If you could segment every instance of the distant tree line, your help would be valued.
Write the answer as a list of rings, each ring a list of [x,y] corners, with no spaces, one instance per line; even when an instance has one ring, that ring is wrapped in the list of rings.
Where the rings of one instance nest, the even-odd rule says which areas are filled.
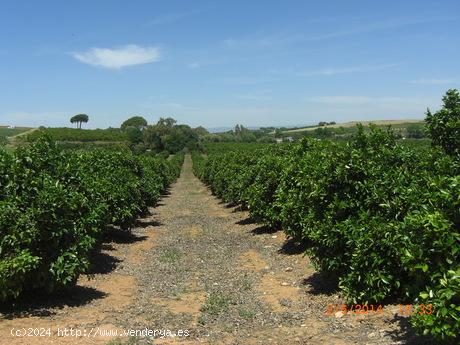
[[[256,130],[251,130],[247,128],[240,124],[237,124],[234,129],[226,132],[220,133],[215,133],[204,136],[204,141],[215,142],[244,142],[253,143],[257,142],[261,143],[266,142],[274,142],[274,138],[272,134],[274,129],[269,127]]]
[[[194,129],[187,125],[177,124],[176,120],[170,117],[164,118],[160,118],[155,125],[148,125],[146,119],[140,116],[133,116],[121,124],[121,129],[127,136],[132,148],[137,151],[146,151],[175,153],[187,148],[190,150],[199,149],[203,137],[209,133],[202,127],[198,127]]]
[[[318,123],[318,126],[335,125],[336,123],[335,121],[327,122],[322,121]]]

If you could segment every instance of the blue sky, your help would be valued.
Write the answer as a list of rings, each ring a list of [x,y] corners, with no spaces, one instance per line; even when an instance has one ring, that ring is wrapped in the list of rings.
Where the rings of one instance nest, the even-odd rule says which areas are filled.
[[[39,126],[70,126],[69,118],[78,112],[90,115],[89,128],[117,126],[129,116],[140,115],[155,123],[160,116],[172,116],[182,123],[209,127],[228,126],[241,123],[247,126],[292,125],[311,124],[320,121],[337,121],[409,118],[422,118],[427,107],[437,109],[447,88],[460,88],[460,1],[400,1],[236,1],[46,1],[1,0],[0,8],[0,124]]]

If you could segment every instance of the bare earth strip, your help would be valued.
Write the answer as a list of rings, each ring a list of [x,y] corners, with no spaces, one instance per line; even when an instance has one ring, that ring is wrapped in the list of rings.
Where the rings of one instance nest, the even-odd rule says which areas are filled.
[[[407,331],[407,318],[398,315],[398,306],[385,306],[380,314],[357,315],[326,314],[327,304],[341,304],[342,300],[329,277],[316,273],[303,253],[304,248],[286,239],[283,233],[261,227],[251,222],[247,214],[221,203],[191,172],[191,158],[187,155],[181,176],[158,207],[152,209],[152,216],[142,220],[131,236],[114,240],[103,248],[95,278],[89,281],[83,277],[70,296],[52,297],[37,301],[33,306],[21,305],[22,313],[3,312],[0,322],[0,344],[107,344],[174,344],[363,344],[423,344],[428,342]],[[153,330],[186,331],[189,337],[165,337],[156,339],[116,337],[59,337],[55,334],[50,338],[31,337],[27,338],[11,337],[11,328],[50,327],[55,331],[58,326],[89,331],[98,327],[105,330]]]

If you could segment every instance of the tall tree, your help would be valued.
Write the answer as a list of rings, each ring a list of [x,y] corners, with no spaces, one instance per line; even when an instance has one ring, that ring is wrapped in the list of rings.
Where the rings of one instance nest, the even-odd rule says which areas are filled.
[[[443,104],[442,108],[433,114],[432,114],[428,108],[426,115],[427,129],[429,135],[432,140],[433,145],[440,146],[450,155],[460,155],[460,98],[459,91],[455,89],[449,89],[443,98]]]
[[[124,121],[121,125],[121,129],[126,131],[127,127],[133,127],[137,128],[141,130],[145,128],[147,125],[147,121],[144,117],[138,116],[134,116]]]
[[[199,141],[199,136],[195,130],[186,125],[177,125],[175,120],[171,118],[160,118],[157,124],[152,126],[148,126],[143,132],[143,138],[145,146],[158,152],[165,151],[172,153],[178,152],[186,147],[190,149],[196,148]]]
[[[170,117],[165,118],[161,117],[157,123],[157,126],[171,127],[172,128],[177,122],[176,120]]]
[[[71,124],[72,123],[77,123],[77,128],[80,128],[81,130],[81,126],[83,122],[86,123],[90,120],[89,119],[88,115],[84,114],[78,114],[74,116],[70,119]]]
[[[194,130],[200,137],[208,135],[209,133],[204,127],[200,126],[199,126],[195,128],[194,129]]]
[[[143,138],[143,132],[137,127],[131,126],[127,126],[124,131],[130,142],[130,143],[134,144],[138,144],[142,142]]]

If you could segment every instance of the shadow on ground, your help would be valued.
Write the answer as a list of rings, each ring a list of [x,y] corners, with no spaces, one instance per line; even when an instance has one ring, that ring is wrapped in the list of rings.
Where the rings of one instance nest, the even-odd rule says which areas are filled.
[[[217,203],[227,209],[234,208],[236,207],[238,211],[239,207],[239,204],[234,202],[227,203],[227,202],[221,200]]]
[[[132,233],[131,231],[127,230],[123,230],[118,228],[112,227],[111,227],[107,229],[107,230],[104,234],[103,242],[111,242],[119,244],[130,244],[146,240],[148,236],[140,236]]]
[[[254,229],[250,230],[253,235],[272,234],[278,232],[279,230],[275,228],[265,225],[254,228]]]
[[[253,218],[249,217],[246,218],[236,222],[235,224],[240,225],[247,225],[256,224],[256,222]]]
[[[78,286],[74,286],[48,295],[41,291],[36,290],[25,294],[19,299],[13,302],[0,305],[0,312],[3,318],[8,319],[33,316],[40,317],[48,317],[57,313],[51,309],[67,307],[77,307],[82,306],[91,302],[94,300],[104,298],[106,294],[94,288]]]
[[[171,195],[171,187],[166,188],[162,193],[161,196],[163,199],[163,197]]]
[[[291,238],[285,241],[282,246],[278,251],[280,254],[291,255],[297,255],[305,253],[308,247],[308,241],[302,240],[304,241],[298,241]]]
[[[121,260],[117,258],[106,253],[101,252],[97,251],[92,254],[90,259],[91,267],[88,274],[107,274],[113,271],[121,261]]]
[[[393,331],[389,331],[388,333],[394,342],[398,344],[413,345],[436,345],[441,344],[431,337],[425,336],[417,335],[412,327],[411,327],[409,318],[396,315],[389,323],[397,323],[398,329]]]
[[[313,274],[302,280],[302,284],[309,287],[308,293],[315,295],[323,294],[328,295],[334,294],[334,293],[338,292],[338,278],[336,274],[325,272],[314,272]]]

